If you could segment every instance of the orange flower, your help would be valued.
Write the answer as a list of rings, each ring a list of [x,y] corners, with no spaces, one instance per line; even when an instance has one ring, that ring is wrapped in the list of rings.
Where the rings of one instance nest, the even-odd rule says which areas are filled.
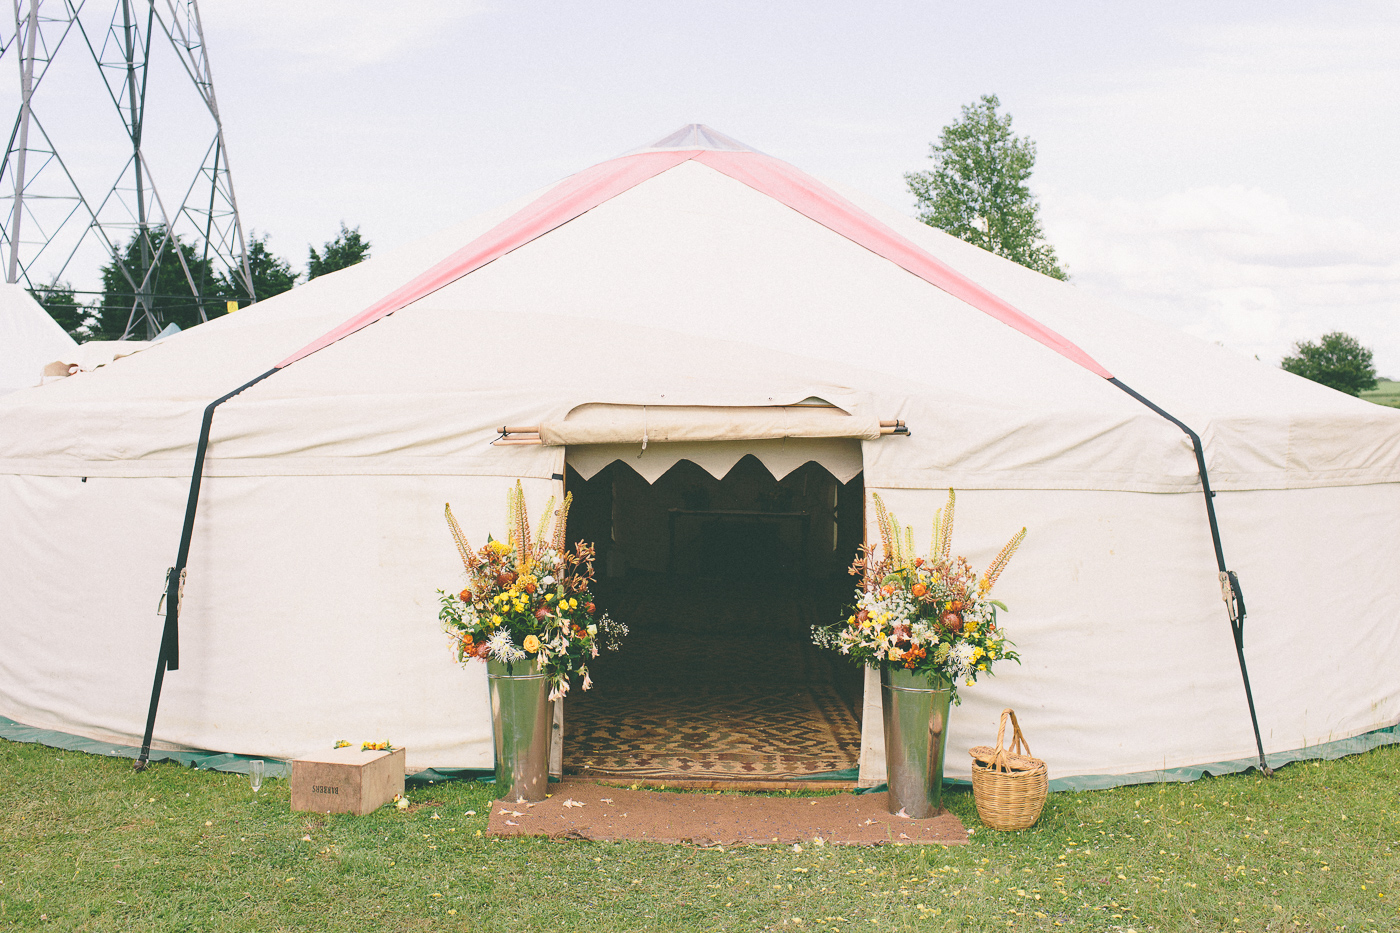
[[[921,583],[917,583],[912,588],[913,596],[921,598],[926,594],[927,590],[926,586]]]
[[[469,588],[462,590],[459,594],[459,599],[465,602],[470,602],[472,599],[472,594]]]
[[[892,595],[894,591],[893,586],[889,585],[884,585],[880,591],[883,596],[888,597]]]

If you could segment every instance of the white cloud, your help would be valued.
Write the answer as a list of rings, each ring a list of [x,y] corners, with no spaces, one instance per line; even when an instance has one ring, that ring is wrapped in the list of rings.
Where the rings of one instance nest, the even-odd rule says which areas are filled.
[[[1150,199],[1102,199],[1080,193],[1048,194],[1044,197],[1046,228],[1079,286],[1109,300],[1269,362],[1280,359],[1297,339],[1313,339],[1330,330],[1344,330],[1374,349],[1381,374],[1400,375],[1400,240],[1392,232],[1369,229],[1352,219],[1309,215],[1295,211],[1286,199],[1255,187],[1197,187]]]
[[[237,36],[238,44],[280,56],[289,66],[327,71],[343,71],[405,58],[412,62],[412,51],[436,45],[455,23],[482,12],[485,4],[463,0],[324,0],[207,0],[199,5],[206,35]]]

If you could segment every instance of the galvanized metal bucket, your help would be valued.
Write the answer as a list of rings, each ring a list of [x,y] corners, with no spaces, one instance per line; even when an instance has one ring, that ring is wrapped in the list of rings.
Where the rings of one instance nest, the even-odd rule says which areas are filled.
[[[545,799],[548,786],[548,764],[552,704],[548,698],[548,680],[537,659],[505,663],[487,659],[495,755],[495,791],[498,798],[522,799],[533,802]]]
[[[942,784],[951,688],[945,679],[900,668],[881,667],[881,682],[888,789],[888,807],[891,813],[903,812],[911,818],[920,819],[936,815],[942,808]]]

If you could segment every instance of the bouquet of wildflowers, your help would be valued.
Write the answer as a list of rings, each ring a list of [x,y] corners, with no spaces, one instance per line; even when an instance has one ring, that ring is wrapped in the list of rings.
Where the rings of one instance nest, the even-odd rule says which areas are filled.
[[[580,674],[585,691],[592,686],[586,662],[598,656],[600,646],[615,651],[628,628],[598,612],[590,589],[594,576],[592,547],[580,542],[572,552],[564,545],[566,521],[572,498],[569,494],[557,510],[552,496],[533,538],[521,483],[508,493],[508,540],[491,540],[474,552],[447,505],[446,517],[466,570],[467,586],[457,594],[442,592],[440,617],[459,661],[490,658],[506,663],[538,658],[551,683],[551,699],[559,699],[569,691],[571,675]]]
[[[980,578],[964,558],[950,555],[955,493],[950,489],[946,506],[935,514],[932,542],[928,558],[916,555],[911,528],[901,527],[877,494],[872,494],[880,532],[882,551],[878,558],[866,547],[850,570],[862,580],[848,619],[831,627],[812,627],[815,644],[839,651],[861,664],[897,666],[947,680],[956,703],[958,684],[970,686],[999,659],[1020,661],[997,624],[997,609],[1006,610],[1005,605],[987,596],[1026,534],[1024,527],[1010,540]]]

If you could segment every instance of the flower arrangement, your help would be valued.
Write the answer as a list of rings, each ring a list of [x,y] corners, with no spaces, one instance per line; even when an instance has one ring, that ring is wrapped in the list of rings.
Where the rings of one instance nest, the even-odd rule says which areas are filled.
[[[980,674],[990,674],[994,661],[1019,659],[997,623],[997,609],[1006,610],[1005,604],[987,597],[1027,532],[1025,527],[1012,537],[980,578],[964,558],[950,554],[956,494],[950,488],[947,504],[935,514],[929,557],[917,556],[911,527],[901,527],[877,494],[872,494],[883,548],[877,560],[871,548],[865,546],[849,572],[862,578],[848,619],[831,627],[813,627],[814,643],[835,650],[864,665],[895,665],[947,681],[954,702],[958,702],[957,685],[971,686]]]
[[[615,651],[628,628],[598,612],[590,587],[594,576],[592,547],[581,542],[571,551],[565,547],[566,519],[573,497],[567,494],[557,511],[553,496],[533,537],[520,481],[507,496],[509,534],[506,541],[491,540],[474,552],[447,504],[445,515],[466,570],[467,586],[457,594],[441,592],[440,620],[451,637],[458,662],[491,658],[506,664],[535,658],[550,679],[551,699],[561,698],[569,691],[571,675],[580,674],[585,691],[592,685],[586,662],[598,656],[600,646]]]

